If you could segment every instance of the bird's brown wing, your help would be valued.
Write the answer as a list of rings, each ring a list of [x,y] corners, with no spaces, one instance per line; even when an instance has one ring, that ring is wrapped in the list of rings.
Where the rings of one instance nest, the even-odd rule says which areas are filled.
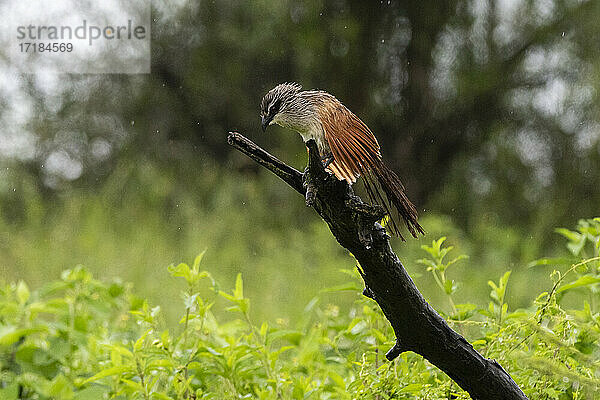
[[[338,179],[347,181],[351,184],[355,182],[358,177],[366,172],[374,161],[381,159],[379,145],[375,137],[368,127],[354,114],[333,97],[326,100],[320,110],[320,119],[322,123],[326,140],[335,159],[329,167]]]
[[[416,237],[418,232],[423,233],[423,229],[417,222],[417,210],[404,193],[404,187],[397,175],[382,162],[379,144],[371,130],[354,114],[336,99],[332,97],[325,100],[323,105],[320,109],[320,118],[326,139],[334,159],[329,168],[339,180],[345,180],[350,184],[354,183],[358,177],[362,175],[365,188],[371,201],[384,207],[390,218],[390,229],[392,233],[400,237],[399,222],[401,218],[405,223],[411,234]]]

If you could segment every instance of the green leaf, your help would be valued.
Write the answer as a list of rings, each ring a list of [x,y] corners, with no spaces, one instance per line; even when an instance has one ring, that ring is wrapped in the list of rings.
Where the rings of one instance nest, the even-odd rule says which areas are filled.
[[[347,331],[351,331],[354,327],[355,326],[362,321],[363,321],[363,318],[361,317],[356,317],[352,319],[352,320],[349,324],[347,328]]]
[[[508,270],[510,271],[505,272],[505,273],[500,280],[501,287],[503,287],[505,288],[506,286],[512,271]]]
[[[22,305],[26,303],[30,296],[30,292],[27,285],[22,281],[20,281],[17,286],[16,291],[16,295],[19,302]]]
[[[145,331],[143,335],[137,339],[133,346],[134,351],[138,351],[142,349],[144,343],[147,336],[152,330],[153,329],[149,329]]]
[[[581,240],[578,242],[574,242],[567,244],[567,248],[571,251],[571,253],[577,256],[581,253],[582,250],[585,245],[585,236],[583,236]]]
[[[577,232],[569,230],[565,228],[558,228],[554,230],[556,231],[555,232],[565,237],[569,240],[575,242],[580,240],[581,236],[581,234]]]
[[[559,293],[573,289],[585,286],[594,285],[592,284],[600,283],[600,278],[592,275],[585,275],[580,277],[576,280],[568,284],[562,286],[556,291]]]
[[[194,272],[198,273],[199,271],[199,266],[206,252],[206,250],[203,250],[195,259],[192,268]]]
[[[127,372],[133,372],[129,366],[124,365],[120,365],[105,369],[87,379],[83,383],[83,385],[87,384],[91,382],[97,381],[106,377],[123,374]]]
[[[343,377],[335,372],[334,371],[330,371],[328,375],[332,382],[333,382],[338,386],[341,388],[345,389],[346,385]]]
[[[151,395],[152,400],[153,399],[166,400],[172,400],[172,397],[168,396],[165,394],[157,392],[153,392]]]
[[[242,274],[238,273],[236,277],[235,289],[233,294],[236,299],[242,299],[244,298],[243,291],[243,285]]]
[[[590,331],[583,330],[578,334],[577,341],[574,345],[581,353],[589,355],[593,353],[596,348],[597,347],[595,343],[599,338]]]
[[[302,332],[294,330],[277,330],[279,331],[269,332],[267,338],[268,344],[276,340],[286,340],[292,343],[297,345],[304,336]]]
[[[558,258],[543,258],[535,260],[529,263],[528,263],[527,267],[529,268],[537,266],[558,265],[571,265],[575,262],[575,258],[560,257],[556,257]]]
[[[191,271],[188,265],[184,263],[181,263],[176,266],[172,265],[168,267],[168,270],[170,274],[174,277],[182,277],[189,283],[191,280]]]
[[[43,332],[47,331],[47,327],[43,326],[38,326],[30,328],[26,328],[18,329],[14,326],[8,325],[0,327],[0,345],[8,346],[13,344],[20,340],[23,337],[25,337],[34,333]]]
[[[168,359],[156,359],[149,362],[146,367],[150,371],[158,369],[165,369],[169,370],[173,368],[174,366],[173,361],[172,361]]]
[[[261,326],[259,333],[261,337],[266,337],[266,336],[268,332],[269,327],[267,322],[263,322],[263,323]]]
[[[123,356],[130,358],[134,357],[133,356],[133,354],[131,351],[124,347],[119,345],[113,344],[107,346],[111,351]]]
[[[438,240],[433,242],[435,248],[438,250],[440,249],[443,243],[446,239],[448,237],[444,236],[443,236],[438,239]]]
[[[277,350],[270,353],[269,354],[269,358],[273,360],[279,360],[280,355],[286,351],[296,348],[296,346],[283,346]]]
[[[353,326],[352,327],[349,331],[351,334],[356,335],[360,333],[366,329],[368,325],[366,321],[364,320],[360,320],[358,323]]]
[[[47,394],[50,398],[58,400],[62,400],[63,399],[67,400],[73,398],[73,389],[71,384],[64,375],[60,374],[52,381],[47,390]]]
[[[120,353],[114,350],[112,351],[111,352],[110,357],[112,365],[121,365],[122,363],[122,358]]]
[[[448,252],[449,253],[454,247],[452,246],[448,246],[450,247],[443,248],[439,250],[439,254],[438,258],[440,262],[444,259]]]
[[[238,301],[240,306],[239,307],[243,313],[247,313],[249,309],[250,304],[250,300],[245,298],[244,298]]]
[[[469,258],[468,256],[463,254],[464,255],[460,255],[452,260],[446,264],[447,267],[454,264],[455,263],[459,261],[464,259],[468,259]]]
[[[437,265],[433,260],[429,259],[418,259],[417,262],[418,263],[428,267],[428,270],[435,269],[437,269]]]
[[[140,393],[144,392],[144,387],[138,382],[133,381],[129,379],[121,379],[121,381],[135,391],[140,392]]]
[[[237,299],[233,296],[223,291],[219,291],[219,295],[230,301],[235,302]]]
[[[565,237],[570,241],[567,245],[567,247],[573,255],[578,256],[585,245],[586,241],[586,235],[563,228],[559,228],[554,231]]]
[[[380,330],[373,328],[370,330],[370,334],[374,336],[380,343],[384,343],[388,342],[388,339]]]
[[[453,293],[454,289],[454,281],[449,279],[447,279],[444,283],[444,287],[446,294],[450,295],[451,294]]]
[[[408,393],[418,395],[424,387],[424,385],[420,383],[413,383],[407,385],[400,389],[401,394],[402,393]]]

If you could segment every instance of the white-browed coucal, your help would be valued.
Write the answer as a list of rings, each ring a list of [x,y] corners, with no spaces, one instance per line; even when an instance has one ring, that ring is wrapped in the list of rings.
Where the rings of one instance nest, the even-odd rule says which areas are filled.
[[[261,114],[263,131],[272,123],[297,131],[305,142],[314,138],[327,169],[340,180],[345,180],[350,184],[355,183],[358,177],[362,175],[367,193],[371,201],[384,207],[390,218],[388,226],[393,234],[401,237],[399,222],[401,217],[411,234],[415,237],[424,231],[417,221],[417,210],[405,194],[404,187],[398,176],[383,163],[379,145],[372,131],[353,113],[332,95],[326,92],[314,90],[302,91],[301,86],[293,83],[285,83],[277,86],[268,92],[261,101]]]

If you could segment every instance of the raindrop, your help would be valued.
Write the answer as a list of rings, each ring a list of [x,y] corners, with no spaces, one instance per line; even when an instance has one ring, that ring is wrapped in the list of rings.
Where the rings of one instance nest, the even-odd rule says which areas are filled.
[[[135,121],[133,119],[131,122],[130,120],[130,125],[133,126],[135,125]]]

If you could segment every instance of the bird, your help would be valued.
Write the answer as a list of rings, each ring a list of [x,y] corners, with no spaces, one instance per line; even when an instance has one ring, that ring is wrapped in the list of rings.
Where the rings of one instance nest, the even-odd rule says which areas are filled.
[[[265,94],[261,102],[261,122],[263,133],[272,123],[294,131],[300,134],[305,143],[312,138],[316,142],[324,167],[340,181],[344,180],[352,186],[360,176],[363,180],[365,189],[370,201],[383,207],[390,219],[386,225],[394,236],[404,239],[400,231],[401,219],[413,238],[417,238],[419,234],[424,234],[424,230],[418,222],[418,214],[416,208],[406,195],[404,186],[396,173],[384,164],[378,142],[373,133],[364,122],[345,106],[334,96],[322,90],[304,90],[298,83],[283,83],[276,86]]]

